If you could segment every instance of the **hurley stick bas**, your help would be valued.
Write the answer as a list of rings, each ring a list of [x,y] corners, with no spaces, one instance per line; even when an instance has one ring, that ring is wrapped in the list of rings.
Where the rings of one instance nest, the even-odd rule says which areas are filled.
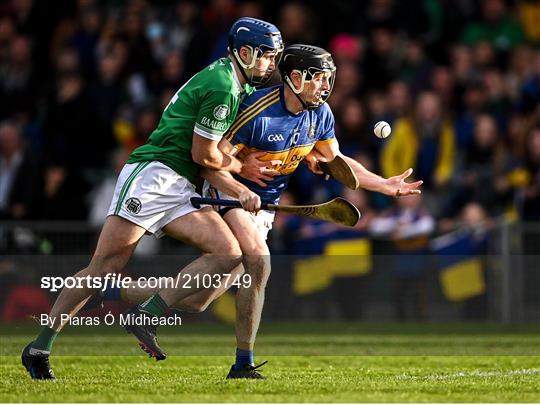
[[[283,212],[337,223],[349,226],[354,226],[358,221],[361,214],[355,206],[345,199],[339,197],[321,204],[311,205],[289,205],[261,204],[261,209],[279,212]],[[234,207],[243,208],[238,200],[228,200],[208,198],[192,197],[190,200],[192,205],[197,208],[203,205],[210,205],[228,207]]]

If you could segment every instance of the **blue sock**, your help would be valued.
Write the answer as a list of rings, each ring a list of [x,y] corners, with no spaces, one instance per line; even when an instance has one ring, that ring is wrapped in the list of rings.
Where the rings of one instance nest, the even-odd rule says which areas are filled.
[[[245,350],[244,350],[237,348],[236,351],[236,357],[235,370],[237,370],[242,367],[246,364],[254,365],[254,355],[253,351]]]
[[[103,293],[103,300],[120,301],[121,299],[121,288],[119,287],[107,287]]]

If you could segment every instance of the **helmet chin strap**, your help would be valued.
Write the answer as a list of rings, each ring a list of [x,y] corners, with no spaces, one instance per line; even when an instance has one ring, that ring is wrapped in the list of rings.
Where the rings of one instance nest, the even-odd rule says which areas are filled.
[[[260,48],[255,48],[255,50],[250,46],[245,46],[250,49],[252,56],[252,61],[248,64],[244,63],[241,58],[237,50],[238,49],[233,49],[232,53],[233,53],[235,61],[243,77],[247,83],[253,85],[254,83],[253,78],[253,71],[251,74],[251,78],[248,77],[246,70],[251,69],[255,66],[257,58],[257,53]]]

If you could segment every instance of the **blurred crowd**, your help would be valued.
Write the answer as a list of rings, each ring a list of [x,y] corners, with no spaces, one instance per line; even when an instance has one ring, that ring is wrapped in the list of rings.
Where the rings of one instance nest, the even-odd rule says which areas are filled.
[[[359,208],[363,216],[354,230],[295,217],[277,216],[271,241],[274,252],[290,254],[322,254],[330,240],[357,240],[364,237],[390,241],[396,283],[394,297],[396,317],[405,318],[407,296],[412,296],[414,318],[425,319],[426,263],[417,258],[434,249],[430,243],[432,236],[468,230],[466,235],[439,243],[445,253],[457,246],[460,254],[475,255],[485,253],[486,235],[498,220],[540,221],[540,0],[336,0],[332,1],[246,0],[109,0],[7,0],[0,3],[0,221],[67,220],[85,221],[97,231],[104,221],[118,173],[132,150],[145,142],[173,94],[191,75],[226,53],[226,36],[231,23],[240,16],[258,17],[275,23],[281,29],[286,44],[307,43],[321,46],[331,51],[338,67],[335,87],[329,102],[336,118],[336,133],[342,150],[375,172],[389,178],[413,166],[415,178],[424,180],[422,196],[393,199],[375,193],[347,190],[333,180],[325,181],[302,166],[294,176],[281,203],[312,203],[343,195]],[[4,302],[3,318],[7,320],[46,310],[49,298],[34,286],[32,291],[24,289],[35,282],[30,271],[17,273],[8,261],[0,266],[2,280],[13,276],[26,277]],[[18,246],[37,246],[40,253],[74,253],[72,236],[56,241],[50,234],[37,238],[20,227],[13,234]],[[359,290],[362,277],[335,279],[335,292],[347,318],[360,316]],[[384,141],[373,136],[372,128],[380,119],[391,123],[393,133]],[[525,239],[525,253],[535,253],[540,239],[538,235]],[[157,252],[156,242],[146,238],[140,249],[147,252]],[[11,252],[4,235],[0,232],[0,251]],[[91,240],[75,250],[87,252]],[[3,282],[2,293],[13,283]],[[39,306],[26,308],[24,302]]]
[[[425,232],[446,232],[458,226],[471,208],[486,225],[503,215],[535,222],[540,217],[540,1],[470,0],[438,0],[294,1],[188,0],[172,1],[119,0],[113,1],[81,0],[63,1],[13,0],[0,4],[0,219],[31,220],[87,220],[97,227],[102,223],[114,185],[115,175],[131,151],[143,143],[156,126],[162,110],[176,90],[193,74],[226,52],[226,34],[233,20],[243,15],[272,20],[281,30],[286,44],[301,42],[319,45],[331,51],[338,66],[336,84],[329,102],[336,118],[336,133],[343,151],[385,177],[396,175],[411,166],[417,179],[424,179],[423,196],[412,203],[399,203],[377,194],[348,193],[365,214],[360,226],[381,233],[381,227],[367,219],[383,219],[398,211],[416,211],[431,218]],[[292,181],[286,200],[301,202],[321,201],[345,192],[339,184],[313,176],[303,167]],[[372,134],[373,124],[382,119],[392,124],[391,137],[381,141]]]

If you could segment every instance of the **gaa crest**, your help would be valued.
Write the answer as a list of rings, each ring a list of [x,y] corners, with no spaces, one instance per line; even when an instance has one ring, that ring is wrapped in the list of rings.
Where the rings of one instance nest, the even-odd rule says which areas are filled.
[[[213,113],[214,117],[218,120],[222,120],[226,118],[228,114],[229,110],[229,108],[227,105],[223,104],[221,104],[214,108]]]

